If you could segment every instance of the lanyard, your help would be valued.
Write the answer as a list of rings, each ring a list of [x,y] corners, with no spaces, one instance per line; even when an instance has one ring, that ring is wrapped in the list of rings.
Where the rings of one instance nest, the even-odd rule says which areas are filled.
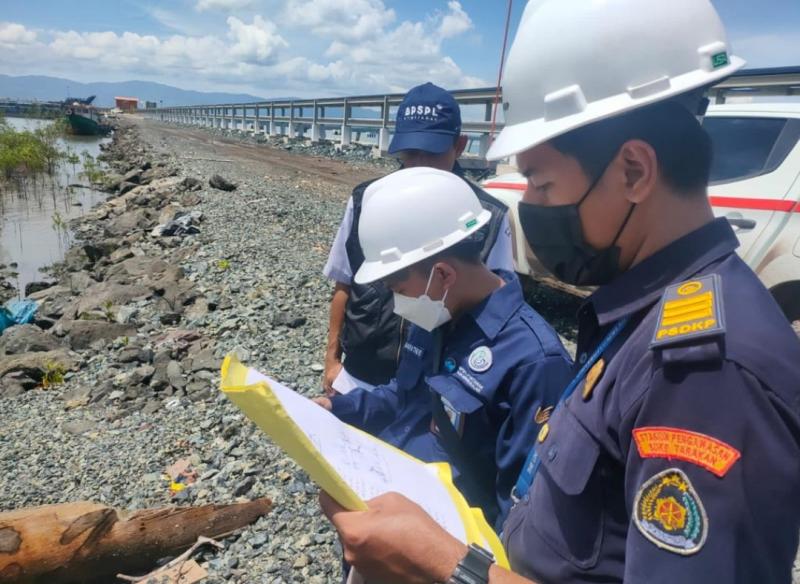
[[[619,335],[629,322],[629,317],[627,316],[618,321],[597,347],[562,393],[555,409],[561,407],[566,400],[570,396],[585,377],[591,367],[599,360],[602,355]],[[515,502],[528,492],[539,469],[541,460],[534,445],[530,450],[522,470],[512,491],[511,497]]]

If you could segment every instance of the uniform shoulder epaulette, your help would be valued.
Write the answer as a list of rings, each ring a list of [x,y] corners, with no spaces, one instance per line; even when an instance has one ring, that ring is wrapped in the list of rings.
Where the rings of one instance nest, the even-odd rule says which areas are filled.
[[[708,337],[725,335],[724,315],[719,274],[710,274],[698,278],[671,285],[665,289],[658,310],[658,317],[650,348],[659,348],[681,344]]]

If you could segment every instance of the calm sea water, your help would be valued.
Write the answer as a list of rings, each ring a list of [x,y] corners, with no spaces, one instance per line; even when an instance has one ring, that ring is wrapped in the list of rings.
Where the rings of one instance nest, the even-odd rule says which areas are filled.
[[[26,283],[43,279],[40,269],[62,259],[70,244],[72,237],[71,233],[57,227],[59,222],[66,222],[87,212],[96,204],[106,198],[106,194],[88,188],[68,187],[72,184],[88,183],[80,174],[83,169],[82,162],[74,166],[64,161],[55,176],[41,176],[3,193],[0,203],[0,262],[7,265],[16,263],[18,294],[22,297]],[[72,150],[80,157],[84,151],[95,157],[100,153],[100,144],[110,138],[70,136],[60,140],[59,148]],[[8,117],[7,122],[17,130],[33,130],[53,122],[46,120]]]

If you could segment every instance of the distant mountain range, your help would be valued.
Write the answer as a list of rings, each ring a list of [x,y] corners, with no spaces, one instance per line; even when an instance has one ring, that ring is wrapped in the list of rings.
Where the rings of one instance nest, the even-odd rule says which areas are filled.
[[[222,92],[205,92],[188,90],[148,81],[103,82],[82,83],[66,79],[46,76],[16,76],[0,75],[0,99],[7,98],[23,100],[60,101],[67,97],[80,98],[97,95],[94,104],[100,107],[113,107],[115,96],[137,97],[140,102],[140,108],[144,108],[144,101],[155,101],[159,106],[184,105],[200,105],[207,104],[264,101],[265,98],[252,95]],[[287,99],[281,97],[273,99]]]

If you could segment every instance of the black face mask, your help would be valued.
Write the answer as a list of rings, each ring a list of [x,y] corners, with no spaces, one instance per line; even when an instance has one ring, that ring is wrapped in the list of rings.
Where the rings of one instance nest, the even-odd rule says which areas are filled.
[[[619,261],[620,249],[616,245],[617,241],[628,222],[636,205],[633,202],[622,224],[610,246],[602,250],[597,250],[586,243],[582,230],[579,212],[579,207],[594,189],[604,173],[600,175],[576,204],[556,206],[545,206],[519,202],[519,219],[526,238],[538,260],[558,279],[569,284],[583,286],[594,286],[608,284],[619,272]]]

